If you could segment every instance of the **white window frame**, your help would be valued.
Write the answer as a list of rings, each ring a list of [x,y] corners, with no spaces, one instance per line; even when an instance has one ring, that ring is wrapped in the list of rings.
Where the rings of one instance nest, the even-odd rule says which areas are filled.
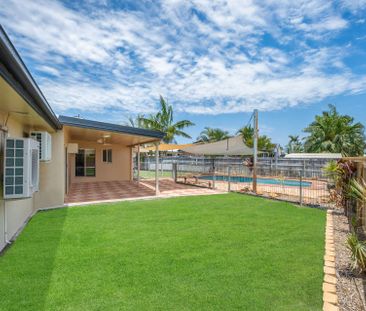
[[[104,163],[111,164],[113,160],[113,149],[111,148],[107,148],[109,149],[102,149],[102,162]],[[104,159],[104,152],[106,152],[106,159]]]
[[[29,138],[24,138],[8,137],[5,139],[4,152],[4,165],[3,188],[3,193],[4,199],[16,199],[32,197],[33,193],[39,190],[39,144],[36,140]],[[19,191],[20,187],[22,191]]]
[[[84,175],[77,175],[76,171],[79,166],[76,165],[76,158],[78,154],[75,154],[75,177],[96,177],[96,149],[92,148],[79,148],[79,150],[77,151],[84,150]],[[94,151],[94,166],[87,166],[86,163],[87,162],[86,159],[87,152],[85,151]],[[94,175],[86,175],[86,172],[88,168],[94,168]]]

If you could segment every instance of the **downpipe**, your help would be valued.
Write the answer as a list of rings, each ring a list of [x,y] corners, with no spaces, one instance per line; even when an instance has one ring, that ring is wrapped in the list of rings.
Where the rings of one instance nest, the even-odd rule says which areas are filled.
[[[0,128],[1,137],[0,148],[1,164],[0,162],[1,168],[1,172],[2,172],[0,181],[2,185],[2,189],[4,189],[3,178],[3,174],[4,174],[3,170],[4,166],[5,150],[5,143],[7,136],[8,138],[8,133],[7,122],[9,118],[9,115],[8,115],[4,125],[3,124]],[[7,211],[7,205],[2,192],[0,195],[3,201],[4,207],[4,215],[3,219],[4,225],[4,241],[6,246],[11,244],[11,241],[9,240],[8,233]]]

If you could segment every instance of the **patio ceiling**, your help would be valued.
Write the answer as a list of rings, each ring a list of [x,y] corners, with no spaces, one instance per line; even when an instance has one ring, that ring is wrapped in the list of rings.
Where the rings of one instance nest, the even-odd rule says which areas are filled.
[[[91,129],[76,127],[68,126],[64,126],[65,132],[68,136],[70,141],[81,141],[98,142],[102,141],[107,144],[117,144],[127,146],[132,146],[140,144],[148,143],[153,142],[160,141],[160,138],[156,138],[139,135],[120,133],[109,131]]]

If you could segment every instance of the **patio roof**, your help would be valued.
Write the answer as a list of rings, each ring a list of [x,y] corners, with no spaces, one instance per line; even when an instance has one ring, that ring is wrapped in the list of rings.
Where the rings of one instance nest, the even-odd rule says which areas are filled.
[[[107,143],[112,143],[128,145],[130,146],[152,142],[161,140],[166,135],[163,132],[152,130],[119,125],[115,124],[96,121],[66,116],[59,116],[59,121],[67,130],[72,140],[77,140],[96,141],[101,139],[105,139]]]

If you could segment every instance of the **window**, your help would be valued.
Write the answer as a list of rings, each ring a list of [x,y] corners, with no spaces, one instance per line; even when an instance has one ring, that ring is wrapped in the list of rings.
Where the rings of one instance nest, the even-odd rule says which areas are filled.
[[[103,152],[102,159],[103,157],[103,162],[110,163],[112,163],[112,149],[104,149]]]
[[[79,150],[75,157],[75,176],[83,176],[94,177],[96,172],[95,165],[95,149],[79,149]]]

